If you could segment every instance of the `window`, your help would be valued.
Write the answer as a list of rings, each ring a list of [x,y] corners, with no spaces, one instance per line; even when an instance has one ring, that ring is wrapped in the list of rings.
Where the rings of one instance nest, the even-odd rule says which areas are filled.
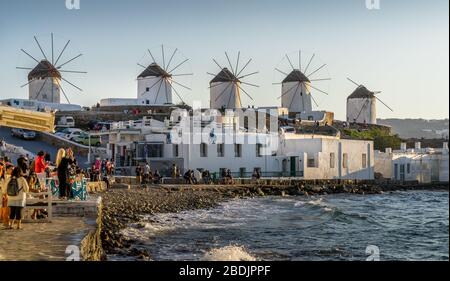
[[[235,144],[234,147],[235,153],[235,157],[242,157],[242,144]]]
[[[394,164],[394,176],[395,180],[398,180],[399,176],[398,178],[398,164]]]
[[[244,178],[246,174],[246,168],[244,167],[239,169],[239,174],[240,178]]]
[[[150,87],[146,87],[146,92],[149,92],[150,91]]]
[[[313,158],[308,158],[307,161],[307,167],[310,168],[314,168],[315,166],[315,159]]]
[[[224,157],[224,144],[217,144],[217,157]]]
[[[137,149],[138,157],[141,158],[159,158],[163,157],[163,152],[164,144],[160,143],[149,143],[147,144],[139,144],[137,145]]]
[[[335,153],[330,153],[330,168],[335,168]]]
[[[173,157],[179,157],[179,145],[177,144],[173,146]]]
[[[411,172],[411,165],[409,162],[407,165],[407,174],[410,174]]]
[[[367,168],[367,154],[362,154],[362,168]]]
[[[349,154],[345,153],[343,155],[343,164],[342,162],[343,168],[348,168],[348,155]]]
[[[200,146],[200,157],[207,157],[207,148],[208,148],[206,143],[201,143]]]
[[[261,151],[262,145],[263,144],[256,144],[256,156],[258,157],[262,157]]]

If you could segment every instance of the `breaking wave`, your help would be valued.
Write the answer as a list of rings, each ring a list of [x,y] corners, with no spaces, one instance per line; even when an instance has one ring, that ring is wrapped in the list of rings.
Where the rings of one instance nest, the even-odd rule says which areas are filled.
[[[231,246],[227,246],[219,248],[214,248],[205,253],[203,260],[208,261],[256,261],[256,258],[249,254],[244,247],[240,246],[235,246],[229,245]]]

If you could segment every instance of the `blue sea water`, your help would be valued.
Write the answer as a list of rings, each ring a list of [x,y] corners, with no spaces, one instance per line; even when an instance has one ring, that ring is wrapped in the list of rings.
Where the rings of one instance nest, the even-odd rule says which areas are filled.
[[[366,260],[372,253],[379,254],[379,260],[449,260],[449,191],[406,191],[372,195],[355,195],[345,194],[307,197],[270,197],[247,199],[237,199],[222,203],[217,208],[156,215],[144,217],[140,228],[133,224],[122,233],[137,242],[133,246],[147,249],[154,260],[305,260],[309,261],[334,260]]]

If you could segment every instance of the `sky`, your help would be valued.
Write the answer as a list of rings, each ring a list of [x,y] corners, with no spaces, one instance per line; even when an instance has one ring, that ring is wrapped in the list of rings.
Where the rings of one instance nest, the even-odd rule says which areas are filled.
[[[269,106],[280,105],[281,87],[273,84],[282,81],[282,74],[276,71],[277,66],[285,72],[291,69],[284,55],[288,54],[296,68],[300,49],[304,67],[310,57],[315,54],[309,73],[326,63],[314,78],[331,78],[331,81],[318,81],[312,84],[330,95],[326,95],[316,90],[312,92],[319,105],[318,109],[333,111],[337,119],[345,119],[346,98],[357,87],[345,79],[349,77],[375,91],[383,91],[377,96],[392,108],[393,112],[378,103],[378,118],[417,118],[434,119],[449,118],[449,0],[380,0],[380,9],[367,9],[365,0],[178,0],[80,0],[80,9],[66,9],[66,0],[0,0],[0,98],[28,98],[28,87],[20,87],[27,82],[27,70],[16,70],[17,66],[34,67],[36,63],[21,52],[22,47],[38,59],[43,58],[32,36],[37,36],[46,53],[50,56],[50,34],[54,33],[55,57],[68,39],[72,40],[60,61],[66,61],[82,52],[82,57],[66,65],[67,69],[87,71],[87,74],[66,73],[62,76],[84,90],[80,92],[68,84],[62,84],[72,103],[91,106],[103,98],[114,97],[135,98],[137,94],[137,76],[142,70],[136,63],[146,64],[150,62],[147,48],[158,57],[163,44],[166,49],[166,58],[174,48],[180,49],[171,67],[185,58],[190,58],[179,70],[195,75],[179,77],[191,90],[178,87],[181,96],[189,104],[199,99],[205,107],[209,105],[209,82],[212,77],[207,72],[217,73],[218,69],[212,59],[216,59],[222,67],[228,64],[224,52],[228,52],[233,66],[240,50],[240,65],[252,58],[251,62],[244,73],[260,72],[248,77],[246,81],[259,87],[245,86],[252,99],[244,96],[243,105]]]

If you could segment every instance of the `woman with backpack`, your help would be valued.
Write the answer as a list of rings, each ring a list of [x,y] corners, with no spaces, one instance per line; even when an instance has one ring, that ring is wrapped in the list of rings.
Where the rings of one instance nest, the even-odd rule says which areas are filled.
[[[15,167],[10,178],[6,182],[5,188],[8,199],[8,206],[10,210],[9,224],[9,228],[12,229],[15,222],[17,223],[17,229],[21,229],[22,227],[21,225],[23,209],[26,205],[26,195],[29,191],[29,187],[27,181],[23,176],[22,169],[18,167]]]

